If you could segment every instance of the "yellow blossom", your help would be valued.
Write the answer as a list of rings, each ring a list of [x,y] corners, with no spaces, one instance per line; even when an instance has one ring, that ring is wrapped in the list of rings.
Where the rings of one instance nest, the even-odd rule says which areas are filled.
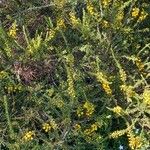
[[[113,108],[113,112],[117,114],[121,114],[123,110],[120,106],[117,106]]]
[[[6,78],[8,74],[7,73],[6,71],[0,71],[0,79],[2,79]]]
[[[104,28],[108,28],[109,26],[109,22],[105,20],[103,20],[102,23],[102,25]]]
[[[143,93],[143,102],[146,104],[150,105],[150,89],[146,88],[145,89]]]
[[[56,102],[56,106],[59,108],[61,108],[65,105],[64,104],[63,100],[57,100]]]
[[[51,29],[47,31],[45,40],[47,41],[53,39],[56,33],[57,32],[53,29]]]
[[[112,91],[108,83],[103,83],[102,86],[105,91],[108,95],[111,95],[112,93]]]
[[[102,0],[102,4],[105,9],[108,5],[109,5],[111,0]]]
[[[9,30],[9,33],[8,33],[10,37],[15,38],[16,38],[17,32],[18,28],[17,30],[17,25],[16,20],[12,25]]]
[[[96,77],[97,81],[101,83],[103,88],[108,95],[111,95],[112,93],[112,91],[109,85],[110,83],[107,79],[107,78],[102,72],[98,72],[97,74],[96,72]]]
[[[82,117],[80,116],[84,115],[84,111],[82,107],[78,107],[77,109],[77,113],[78,117]]]
[[[52,129],[55,130],[57,129],[57,125],[55,121],[52,119],[49,123],[45,123],[42,125],[42,129],[46,132],[48,132],[52,130]]]
[[[66,2],[66,0],[54,0],[55,5],[59,8],[63,8],[65,6]]]
[[[65,26],[65,22],[63,18],[59,18],[57,21],[57,28],[60,29],[67,27]]]
[[[128,139],[129,140],[129,144],[130,148],[134,150],[140,148],[142,146],[142,142],[140,137],[136,136],[137,137],[131,136],[129,136]]]
[[[99,124],[96,123],[92,124],[90,128],[91,128],[91,132],[92,130],[93,132],[98,130],[98,125]]]
[[[128,98],[129,96],[129,98],[134,96],[135,94],[134,87],[130,85],[128,86],[124,84],[125,85],[121,85],[121,90],[125,93]]]
[[[149,15],[143,10],[140,15],[138,21],[142,21]]]
[[[121,81],[125,82],[127,78],[127,76],[124,70],[122,69],[120,69],[119,72]]]
[[[144,69],[144,65],[141,60],[140,58],[136,58],[135,61],[136,66],[138,67],[139,71],[142,71]]]
[[[84,132],[85,135],[89,135],[93,132],[89,129],[85,129]]]
[[[119,137],[125,134],[127,130],[126,129],[122,129],[124,130],[115,131],[109,135],[110,138],[114,138],[114,139]]]
[[[79,124],[75,124],[74,127],[75,130],[80,130],[81,129],[81,125]]]
[[[25,134],[23,137],[23,140],[28,141],[34,140],[33,139],[35,136],[35,132],[33,131],[29,131],[26,133]]]
[[[93,104],[87,101],[86,103],[85,101],[85,105],[84,103],[83,107],[85,110],[85,115],[87,116],[91,116],[95,110],[95,108]]]
[[[120,22],[121,21],[122,21],[124,16],[124,12],[123,11],[119,11],[117,15],[116,20]]]
[[[76,27],[79,23],[79,19],[76,18],[75,13],[71,12],[69,14],[71,23],[73,27]]]
[[[136,7],[132,9],[132,14],[131,12],[132,17],[136,18],[139,14],[140,10],[140,9]]]
[[[91,3],[87,3],[87,11],[88,11],[90,15],[94,15],[94,8],[92,4]]]
[[[42,129],[46,132],[49,132],[50,131],[52,127],[49,125],[51,124],[45,123],[42,125]]]
[[[84,130],[84,134],[87,135],[91,136],[94,132],[98,130],[98,126],[97,122],[93,124],[88,128]]]
[[[52,128],[52,129],[56,130],[58,127],[55,121],[52,119],[50,122],[50,124]]]

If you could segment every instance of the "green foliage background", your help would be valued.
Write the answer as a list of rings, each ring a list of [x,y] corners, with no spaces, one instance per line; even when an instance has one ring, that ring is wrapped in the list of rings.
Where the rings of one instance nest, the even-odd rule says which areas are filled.
[[[150,51],[150,7],[149,0],[95,0],[91,1],[85,0],[14,0],[1,0],[0,3],[0,149],[21,150],[33,149],[38,150],[42,149],[45,150],[53,149],[62,150],[108,150],[135,149],[146,150],[149,148],[150,100],[150,91],[149,87],[150,67],[149,57]],[[25,137],[31,130],[34,134],[25,139]],[[44,126],[47,123],[49,127],[46,131]]]

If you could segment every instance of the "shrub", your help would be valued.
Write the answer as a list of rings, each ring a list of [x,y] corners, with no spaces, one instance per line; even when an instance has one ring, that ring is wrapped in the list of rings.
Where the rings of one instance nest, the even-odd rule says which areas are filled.
[[[116,0],[96,0],[90,1],[86,0],[82,1],[78,0],[54,0],[51,2],[42,0],[24,1],[20,0],[10,1],[5,1],[1,0],[0,4],[2,7],[0,17],[1,17],[0,32],[0,116],[0,133],[1,149],[56,149],[102,149],[106,150],[111,149],[141,149],[145,150],[149,148],[149,120],[150,96],[149,77],[150,65],[149,61],[150,39],[149,25],[150,21],[149,12],[149,0],[124,0],[120,1]]]

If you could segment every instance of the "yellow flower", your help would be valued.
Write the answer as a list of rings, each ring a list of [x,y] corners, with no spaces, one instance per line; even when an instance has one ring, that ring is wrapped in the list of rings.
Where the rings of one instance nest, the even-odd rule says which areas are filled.
[[[75,124],[74,127],[75,130],[80,130],[81,129],[81,125],[79,124]]]
[[[42,125],[42,129],[46,132],[48,132],[53,129],[54,130],[58,129],[57,128],[57,125],[55,121],[52,119],[49,123],[45,123]]]
[[[128,86],[124,84],[125,85],[121,85],[121,90],[125,93],[128,98],[129,96],[129,98],[134,96],[135,94],[134,87],[129,85],[130,86]]]
[[[85,115],[87,116],[91,116],[95,110],[95,108],[93,104],[87,101],[86,103],[85,101],[85,105],[84,103],[83,107],[85,110]]]
[[[142,71],[144,69],[144,65],[141,60],[140,58],[136,58],[135,61],[136,66],[138,67],[139,71]]]
[[[85,135],[89,135],[93,133],[92,132],[90,129],[85,129],[84,132]]]
[[[101,72],[97,72],[99,73],[96,73],[96,77],[97,81],[101,83],[103,88],[108,95],[111,95],[112,93],[112,91],[109,85],[111,83],[107,81],[107,77]]]
[[[108,28],[109,26],[109,22],[105,20],[103,20],[102,23],[102,25],[104,28]]]
[[[115,106],[117,107],[114,107],[112,111],[117,114],[121,114],[123,111],[123,109],[119,106]]]
[[[0,79],[2,79],[6,78],[8,74],[7,73],[6,71],[0,71]]]
[[[63,8],[65,6],[66,2],[66,0],[54,0],[54,4],[59,8]]]
[[[99,124],[96,123],[92,124],[90,128],[91,128],[91,132],[92,130],[93,132],[98,130],[98,125]]]
[[[90,136],[96,131],[98,130],[98,126],[97,122],[93,124],[89,127],[89,128],[84,130],[84,134]]]
[[[56,33],[57,32],[53,29],[51,29],[47,31],[45,40],[48,41],[54,38]]]
[[[52,119],[50,122],[51,128],[55,130],[58,128],[58,127],[55,121]]]
[[[146,88],[143,93],[143,102],[146,104],[150,105],[150,89]]]
[[[76,18],[75,13],[71,12],[69,14],[71,23],[73,27],[76,27],[79,23],[79,19]]]
[[[122,69],[120,69],[119,72],[121,81],[125,82],[127,77],[125,71]]]
[[[142,21],[146,18],[148,14],[144,11],[142,11],[139,17],[138,21]]]
[[[117,15],[116,19],[118,22],[122,21],[124,16],[124,12],[123,11],[119,11]]]
[[[131,136],[127,139],[129,140],[129,144],[130,148],[134,150],[140,148],[142,146],[142,142],[140,137],[136,136],[137,137]]]
[[[102,86],[105,91],[108,95],[111,95],[112,93],[112,89],[111,91],[110,87],[108,83],[103,83]]]
[[[102,0],[102,4],[104,7],[105,8],[109,5],[111,0]]]
[[[92,4],[91,3],[87,3],[87,11],[88,11],[90,15],[94,15],[94,8]]]
[[[35,132],[33,131],[29,131],[26,133],[25,134],[23,137],[23,140],[28,141],[34,140],[33,139],[35,136]]]
[[[78,117],[82,117],[80,116],[84,115],[84,111],[82,107],[78,107],[77,109],[77,113]]]
[[[63,100],[57,100],[56,102],[56,106],[59,108],[61,108],[65,105],[64,104]]]
[[[127,130],[126,129],[122,129],[124,130],[115,131],[112,133],[111,133],[109,137],[114,139],[119,137],[125,134]]]
[[[16,20],[12,25],[9,30],[9,33],[8,33],[10,37],[15,38],[16,38],[17,32],[18,28],[17,30],[17,25]]]
[[[52,127],[49,125],[51,124],[45,123],[42,125],[42,129],[46,132],[49,132],[50,131]]]
[[[136,18],[139,14],[140,10],[140,9],[136,7],[132,9],[132,14],[131,12],[132,17]]]
[[[63,18],[59,18],[57,21],[57,28],[60,29],[67,27],[65,26],[65,22]]]

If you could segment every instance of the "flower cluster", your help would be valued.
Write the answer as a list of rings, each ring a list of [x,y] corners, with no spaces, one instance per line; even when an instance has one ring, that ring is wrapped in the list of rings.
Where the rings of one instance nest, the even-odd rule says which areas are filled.
[[[119,71],[121,81],[124,82],[126,81],[127,77],[126,72],[121,68]]]
[[[13,92],[20,91],[21,91],[23,87],[21,86],[23,85],[17,84],[19,85],[8,84],[8,85],[4,87],[7,91],[9,94]]]
[[[35,136],[35,131],[29,131],[26,133],[25,134],[23,137],[23,140],[28,141],[34,140],[33,139]]]
[[[112,91],[110,87],[110,83],[107,79],[107,78],[102,72],[98,72],[97,74],[96,72],[96,77],[97,81],[101,83],[103,88],[108,95],[111,95],[112,93]]]
[[[94,8],[92,4],[91,3],[87,3],[87,10],[89,13],[89,14],[93,16],[94,14]]]
[[[130,85],[128,86],[124,84],[125,85],[121,85],[121,89],[125,94],[128,98],[130,98],[134,96],[135,94],[134,87]]]
[[[51,129],[52,128],[49,123],[44,123],[42,126],[42,128],[45,132],[49,132]]]
[[[130,133],[127,134],[130,148],[133,150],[141,148],[142,145],[142,141],[140,137],[139,136],[135,136]]]
[[[134,9],[133,7],[131,14],[133,18],[135,18],[139,17],[138,20],[139,22],[144,20],[147,16],[148,15],[143,9],[140,13],[140,9],[136,7]]]
[[[74,127],[75,130],[77,131],[81,129],[81,125],[79,124],[75,124]]]
[[[55,29],[49,29],[47,32],[46,36],[45,41],[48,41],[54,38],[56,33]]]
[[[5,71],[0,71],[0,79],[3,79],[7,77],[8,73]]]
[[[59,18],[57,21],[57,29],[62,29],[66,27],[65,24],[65,22],[63,18]]]
[[[77,19],[74,12],[70,12],[69,15],[70,17],[70,21],[71,23],[74,28],[78,26],[77,25],[79,24],[79,19]]]
[[[71,98],[74,99],[76,95],[75,94],[74,85],[73,74],[73,70],[70,68],[68,68],[68,76],[66,77],[68,77],[67,81],[68,85],[68,93]]]
[[[120,115],[123,111],[123,109],[119,106],[117,106],[115,107],[111,110],[115,113]]]
[[[119,137],[125,134],[127,130],[126,129],[115,131],[109,135],[109,137],[114,139]]]
[[[111,0],[102,0],[102,4],[105,9],[108,5],[109,6]]]
[[[17,34],[17,29],[18,31],[17,26],[17,25],[16,21],[15,21],[10,28],[8,33],[10,37],[15,38],[16,38]]]
[[[83,105],[82,107],[78,107],[77,112],[78,117],[80,117],[84,115],[88,116],[89,117],[93,114],[95,110],[95,106],[91,103],[88,101],[86,101]]]
[[[96,131],[97,131],[99,126],[98,126],[97,122],[93,124],[90,126],[90,128],[84,130],[84,134],[89,136]]]
[[[52,130],[56,130],[58,126],[57,126],[56,122],[52,119],[49,123],[45,123],[42,125],[42,129],[46,132],[48,132]]]
[[[136,66],[138,67],[139,71],[142,71],[144,69],[144,65],[141,60],[140,58],[136,58],[135,61]]]
[[[133,8],[131,13],[132,17],[136,18],[139,14],[140,10],[140,9],[136,7],[134,8]]]
[[[103,28],[108,28],[109,26],[109,22],[105,20],[104,19],[101,23]]]
[[[84,103],[86,104],[83,105],[83,107],[85,111],[85,115],[87,116],[91,116],[95,110],[95,108],[93,104],[88,101]]]
[[[143,93],[143,102],[146,104],[150,105],[150,89],[146,88],[145,89]]]
[[[148,16],[148,12],[147,14],[144,10],[142,10],[139,17],[138,21],[142,21]]]

